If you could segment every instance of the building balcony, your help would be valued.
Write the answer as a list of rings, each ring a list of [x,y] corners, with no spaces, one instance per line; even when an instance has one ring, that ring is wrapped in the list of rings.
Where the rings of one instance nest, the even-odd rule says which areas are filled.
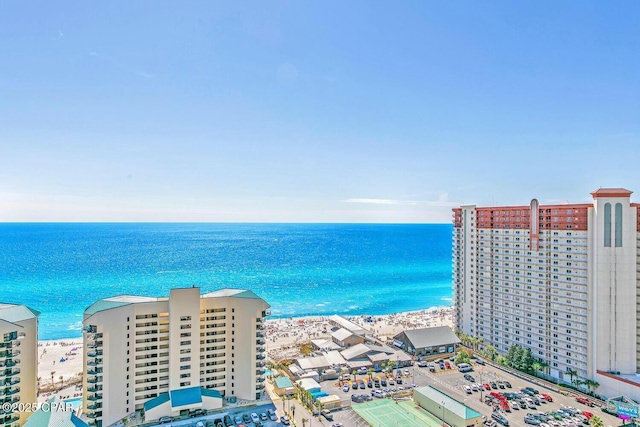
[[[256,371],[256,375],[264,375],[266,371],[265,369],[257,369]]]
[[[20,369],[18,368],[14,369],[8,369],[4,371],[4,375],[5,377],[9,377],[20,374]]]
[[[96,350],[94,351],[88,352],[87,355],[88,357],[92,358],[100,356],[104,355],[103,354],[103,350]]]
[[[9,424],[17,421],[20,419],[19,415],[11,415],[5,418],[4,419],[4,423],[5,425],[9,425]]]
[[[94,359],[96,360],[92,360],[88,362],[87,361],[87,366],[92,366],[94,367],[102,364],[102,359]]]
[[[259,345],[265,345],[266,343],[267,342],[263,339],[260,339],[256,341],[256,344]]]
[[[10,396],[20,392],[20,388],[18,387],[14,387],[16,388],[7,388],[4,393],[6,396]]]
[[[264,324],[258,324],[257,327],[260,330],[264,330],[266,328]]]
[[[6,379],[5,382],[5,386],[10,386],[15,385],[20,383],[20,378],[15,378],[11,379]]]
[[[103,406],[99,403],[95,403],[87,405],[87,409],[90,410],[95,410],[103,408],[101,407]]]
[[[95,325],[89,325],[85,327],[84,330],[87,333],[96,333],[97,331],[97,326]]]
[[[93,392],[102,391],[102,386],[91,386],[87,388],[88,393],[89,392]]]
[[[257,380],[260,384],[261,383],[265,381],[264,377],[258,377]]]
[[[256,335],[256,337],[260,338],[264,338],[265,336],[265,334],[261,332],[257,332]]]
[[[96,375],[102,373],[102,369],[90,369],[92,370],[88,370],[87,373],[89,375]]]
[[[256,348],[257,352],[262,353],[264,353],[266,351],[265,347],[258,347]]]
[[[260,354],[256,356],[256,359],[263,360],[261,359],[265,359],[265,356],[262,354]]]
[[[260,317],[258,318],[256,318],[256,323],[265,323],[265,319]]]
[[[87,382],[91,384],[95,384],[103,381],[101,377],[94,376],[96,377],[89,377],[87,380]]]
[[[8,342],[14,340],[15,340],[18,338],[17,331],[13,331],[15,332],[12,332],[4,334],[4,342]]]
[[[265,388],[265,385],[263,384],[257,384],[256,386],[256,390],[261,390]]]
[[[88,396],[87,395],[87,400],[94,401],[101,400],[103,396],[102,394],[93,394]]]
[[[266,362],[262,361],[256,363],[256,367],[258,368],[266,366]]]

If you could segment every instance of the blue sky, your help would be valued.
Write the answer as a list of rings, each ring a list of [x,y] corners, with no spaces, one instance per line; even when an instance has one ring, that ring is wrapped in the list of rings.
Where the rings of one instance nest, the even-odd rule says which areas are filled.
[[[535,196],[543,203],[590,201],[589,192],[599,187],[620,186],[640,192],[640,3],[632,0],[612,3],[578,1],[482,2],[266,1],[244,2],[15,2],[0,2],[0,221],[153,221],[450,222],[451,208],[467,202],[481,205],[526,204]]]

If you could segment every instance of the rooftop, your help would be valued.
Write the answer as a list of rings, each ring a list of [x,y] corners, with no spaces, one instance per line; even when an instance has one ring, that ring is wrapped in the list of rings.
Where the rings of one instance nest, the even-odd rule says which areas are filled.
[[[592,192],[591,194],[595,200],[597,197],[629,197],[633,192],[629,190],[622,188],[600,188]]]
[[[438,326],[440,327],[425,328],[409,330],[404,331],[394,337],[395,340],[402,340],[403,335],[409,340],[414,348],[418,349],[452,344],[456,344],[461,342],[450,327],[446,326]]]
[[[344,328],[340,328],[331,334],[332,337],[339,341],[343,341],[348,338],[349,338],[355,334],[349,330]]]
[[[414,393],[418,393],[427,397],[433,401],[441,404],[450,412],[465,420],[482,417],[480,413],[472,409],[455,399],[431,386],[426,386],[422,387],[414,388]]]
[[[370,331],[347,319],[339,315],[333,315],[329,317],[329,321],[337,325],[354,333],[361,335],[370,334]]]
[[[5,321],[13,323],[35,318],[36,318],[40,315],[39,311],[32,309],[24,305],[17,305],[4,303],[0,303],[0,320],[5,320]]]

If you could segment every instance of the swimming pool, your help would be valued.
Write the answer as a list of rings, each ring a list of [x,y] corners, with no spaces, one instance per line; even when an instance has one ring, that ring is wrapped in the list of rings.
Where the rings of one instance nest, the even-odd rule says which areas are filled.
[[[77,398],[65,399],[64,402],[66,403],[70,403],[71,405],[72,410],[74,410],[81,406],[82,402],[82,397],[75,397]]]

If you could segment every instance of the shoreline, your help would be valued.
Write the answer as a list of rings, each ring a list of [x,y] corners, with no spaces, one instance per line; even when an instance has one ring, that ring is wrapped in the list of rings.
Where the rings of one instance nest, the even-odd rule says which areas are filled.
[[[368,312],[349,314],[336,312],[324,314],[302,314],[290,316],[286,315],[273,315],[267,316],[267,322],[291,319],[295,319],[316,318],[323,317],[327,318],[334,315],[339,315],[348,319],[353,318],[357,318],[366,316],[377,317],[389,316],[406,313],[420,313],[425,311],[442,310],[452,310],[454,305],[441,305],[439,306],[432,306],[428,308],[403,311],[394,311],[376,314]],[[82,333],[76,336],[72,336],[56,338],[38,338],[38,344],[43,343],[64,342],[79,341],[82,346]]]

